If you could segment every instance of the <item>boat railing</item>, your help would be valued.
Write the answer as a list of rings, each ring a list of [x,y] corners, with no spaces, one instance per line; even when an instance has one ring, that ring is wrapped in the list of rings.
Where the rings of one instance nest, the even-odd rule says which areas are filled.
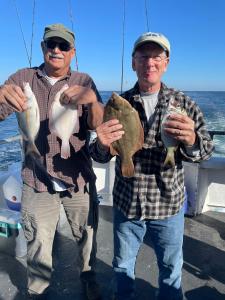
[[[22,138],[20,134],[13,136],[3,139],[0,139],[0,146],[4,144],[10,143],[18,141],[21,145]],[[216,130],[210,130],[208,131],[212,139],[215,137],[213,136],[225,136],[225,131],[223,130],[224,131]]]
[[[211,130],[210,129],[209,133],[212,139],[213,139],[215,135],[217,135],[221,136],[225,135],[225,131]]]

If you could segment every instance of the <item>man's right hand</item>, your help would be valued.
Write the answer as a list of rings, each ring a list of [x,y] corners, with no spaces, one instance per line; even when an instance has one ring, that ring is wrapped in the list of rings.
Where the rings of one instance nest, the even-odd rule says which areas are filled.
[[[16,110],[16,111],[21,112],[25,110],[26,110],[27,106],[26,101],[27,99],[25,95],[20,87],[13,84],[6,84],[0,87],[0,103],[7,103],[13,106]]]
[[[107,148],[110,147],[111,143],[115,141],[120,139],[124,133],[123,129],[122,131],[122,126],[117,119],[113,119],[103,123],[99,126],[96,129],[97,136],[99,141],[101,145]]]

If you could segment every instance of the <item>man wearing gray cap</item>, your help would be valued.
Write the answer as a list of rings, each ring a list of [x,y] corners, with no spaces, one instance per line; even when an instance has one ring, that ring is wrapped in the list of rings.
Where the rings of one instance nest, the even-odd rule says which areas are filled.
[[[73,32],[61,24],[53,24],[46,27],[41,45],[45,63],[38,67],[22,69],[11,75],[0,89],[0,120],[3,120],[13,112],[23,113],[27,108],[27,101],[23,88],[24,81],[29,84],[37,100],[40,116],[40,128],[35,143],[40,155],[40,160],[46,169],[48,176],[47,182],[36,163],[29,165],[24,161],[22,169],[23,186],[22,201],[22,217],[24,231],[27,241],[28,295],[29,299],[49,299],[49,291],[48,287],[50,282],[52,269],[52,252],[53,242],[60,213],[60,206],[63,205],[71,229],[78,246],[78,264],[80,268],[80,277],[85,288],[87,298],[93,300],[100,299],[100,292],[95,277],[96,243],[96,234],[98,222],[98,205],[95,184],[96,177],[93,171],[88,146],[90,130],[94,129],[101,124],[103,116],[103,110],[101,98],[91,77],[87,74],[71,71],[70,64],[75,54],[74,44],[75,40]],[[65,107],[69,104],[73,104],[79,112],[79,131],[71,135],[69,142],[70,150],[70,155],[66,160],[60,156],[61,141],[55,134],[50,132],[49,125],[49,117],[52,104],[60,90],[60,101]],[[25,142],[25,154],[27,149]]]
[[[113,265],[115,276],[114,299],[121,300],[130,300],[137,299],[134,286],[135,276],[135,266],[137,255],[147,230],[149,231],[157,259],[159,271],[158,288],[156,295],[156,300],[183,300],[181,280],[183,257],[182,251],[184,224],[184,177],[182,160],[197,161],[211,157],[213,145],[206,128],[202,113],[197,105],[190,98],[180,91],[169,88],[160,80],[167,69],[170,57],[170,44],[167,38],[159,33],[148,32],[141,35],[134,44],[132,55],[132,66],[137,75],[138,80],[133,88],[121,94],[138,112],[144,131],[144,143],[142,149],[133,155],[134,176],[130,178],[123,177],[121,171],[121,162],[120,157],[116,157],[115,179],[113,191],[114,215],[114,252]],[[91,145],[91,155],[97,161],[104,163],[108,162],[112,157],[110,153],[110,143],[120,139],[124,133],[122,126],[118,120],[114,119],[100,125],[97,129],[97,139]],[[167,152],[163,137],[163,135],[178,143],[172,165],[164,165]],[[169,114],[169,118],[165,119],[168,106],[177,104],[181,111],[185,110],[186,114],[176,113]]]

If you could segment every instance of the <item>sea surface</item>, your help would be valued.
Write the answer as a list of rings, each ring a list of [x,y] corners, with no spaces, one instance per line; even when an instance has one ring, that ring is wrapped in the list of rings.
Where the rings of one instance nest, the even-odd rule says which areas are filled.
[[[188,95],[199,105],[205,117],[206,122],[208,130],[212,130],[225,131],[225,92],[217,92],[195,91],[191,92],[184,92]],[[1,141],[15,135],[19,134],[16,118],[14,113],[6,119],[0,123],[0,170],[8,169],[6,168],[13,163],[21,160],[21,155],[20,146],[19,142],[15,142],[4,144]],[[214,136],[215,149],[214,156],[225,156],[225,136]],[[107,102],[112,92],[110,91],[102,91],[100,93],[104,102]]]

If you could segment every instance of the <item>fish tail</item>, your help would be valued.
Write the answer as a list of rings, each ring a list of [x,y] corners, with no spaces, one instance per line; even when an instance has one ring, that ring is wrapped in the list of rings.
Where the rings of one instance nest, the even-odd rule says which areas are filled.
[[[133,177],[134,175],[134,165],[132,159],[130,161],[126,162],[127,163],[122,162],[121,171],[122,169],[122,175],[125,177]]]
[[[51,179],[51,175],[48,173],[46,168],[43,164],[41,160],[41,156],[37,148],[34,143],[29,143],[27,146],[27,147],[25,155],[25,162],[26,166],[32,170],[37,178],[43,183],[45,184],[50,192],[53,191],[53,185]]]
[[[165,166],[169,165],[173,167],[175,166],[174,150],[175,149],[169,148],[167,150],[167,154],[163,165]]]
[[[39,159],[41,156],[36,146],[33,142],[28,142],[26,149],[25,156],[26,157],[27,157],[31,155],[35,157],[37,159]]]
[[[61,158],[66,159],[70,157],[70,146],[69,141],[65,140],[62,140],[61,151]]]

